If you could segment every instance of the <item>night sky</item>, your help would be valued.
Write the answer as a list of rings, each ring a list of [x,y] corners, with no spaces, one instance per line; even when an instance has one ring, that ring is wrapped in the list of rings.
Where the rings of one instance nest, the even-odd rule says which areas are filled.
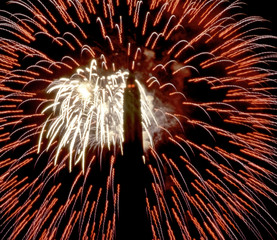
[[[39,175],[46,176],[47,182],[45,189],[41,189],[41,196],[46,198],[47,193],[51,190],[52,192],[52,183],[57,184],[55,181],[63,183],[62,191],[57,189],[57,195],[59,199],[62,203],[66,202],[67,195],[63,192],[70,192],[71,186],[75,184],[74,180],[78,178],[77,185],[76,189],[74,189],[73,194],[78,194],[77,191],[81,191],[79,187],[84,187],[85,192],[89,192],[90,187],[90,180],[97,190],[98,189],[105,189],[106,186],[107,176],[111,171],[110,166],[110,162],[112,158],[110,152],[103,150],[103,161],[99,164],[94,164],[94,163],[90,166],[90,162],[86,163],[86,167],[90,167],[94,170],[98,170],[93,174],[88,174],[89,178],[85,180],[89,183],[88,185],[87,183],[82,186],[83,181],[78,179],[84,179],[84,176],[79,177],[79,170],[81,169],[74,168],[72,173],[68,173],[67,168],[62,171],[58,172],[57,176],[53,177],[50,173],[45,170],[45,173],[41,174],[48,165],[45,160],[49,159],[53,156],[49,153],[39,159],[36,163],[31,166],[27,165],[27,167],[20,169],[17,174],[18,174],[19,178],[29,177],[31,180],[35,179]],[[272,29],[268,31],[277,37],[277,24],[276,3],[272,0],[262,0],[258,1],[248,0],[244,0],[248,4],[243,7],[242,11],[250,15],[262,16],[264,18],[270,20],[263,25],[260,25]],[[186,87],[182,83],[177,86],[183,88],[183,90],[189,90],[188,96],[193,99],[194,95],[199,91],[201,94],[195,99],[198,101],[206,100],[208,98],[215,102],[220,101],[223,99],[226,92],[222,91],[223,92],[218,91],[218,96],[211,95],[212,91],[210,92],[206,91],[208,86],[197,85],[192,87],[189,83]],[[165,180],[166,191],[165,196],[172,201],[169,205],[169,208],[178,204],[174,197],[178,195],[169,189],[173,184],[174,179],[170,178],[169,174],[170,168],[165,166],[161,171],[159,168],[159,163],[153,165],[153,169],[163,172],[164,182]],[[101,212],[105,212],[105,201],[111,203],[114,201],[114,194],[112,197],[110,193],[105,196],[105,194],[102,194],[100,199],[100,192],[95,191],[87,198],[94,200],[99,196],[100,201],[95,204],[99,204],[99,212],[93,216],[96,223],[103,220],[102,217]],[[188,136],[191,140],[195,142],[200,145],[203,138],[203,143],[209,145],[210,143],[209,138],[205,138],[209,134],[203,132],[196,127],[194,128],[188,129],[184,126]],[[169,158],[176,159],[178,158],[182,151],[180,149],[176,150],[176,145],[173,141],[169,141],[165,144],[161,141],[162,143],[157,147],[157,151],[164,152],[168,153]],[[9,216],[9,212],[5,209],[1,209],[1,201],[0,204],[0,240],[4,232],[11,227],[13,223],[6,220]],[[195,234],[196,237],[198,234],[194,225],[193,218],[189,216],[189,213],[185,213],[182,221],[186,223],[192,234]],[[241,227],[241,231],[245,234],[247,240],[252,240],[253,233],[243,225],[243,221],[236,216],[237,222],[237,227]],[[200,157],[197,157],[195,163],[195,167],[200,170],[204,177],[208,177],[210,175],[203,169],[211,167],[207,162],[203,164],[199,161]],[[145,175],[145,181],[143,187],[138,184],[139,187],[143,195],[145,185],[150,188],[153,181],[159,181],[151,175],[148,169],[148,174]],[[80,211],[84,211],[85,205],[81,205],[86,197],[84,195],[81,200],[76,200],[72,208],[70,217],[72,217],[73,210]],[[178,171],[185,171],[184,177],[189,179],[190,177],[194,178],[193,171],[189,172],[184,165],[177,170],[174,169],[175,165],[172,165],[176,175],[178,175]],[[183,114],[188,112],[189,116],[195,117],[197,119],[202,117],[203,113],[199,109],[194,111],[190,110],[185,110],[180,112]],[[34,89],[39,92],[39,96],[42,97],[48,96],[43,92],[46,83],[34,85]],[[265,236],[264,240],[267,240],[268,233],[260,226],[259,220],[263,219],[256,216],[253,218],[257,217],[254,223],[258,225],[260,229],[262,236]],[[262,200],[269,209],[276,209],[275,203],[274,203],[265,197],[261,197]],[[130,171],[126,176],[134,182],[126,183],[128,189],[130,185],[134,183],[138,177],[137,172],[133,175]],[[135,145],[130,144],[129,151],[126,151],[129,158],[133,153],[137,153],[137,149],[135,146],[139,141],[137,138]],[[177,229],[176,234],[177,240],[182,240],[181,233],[177,231],[179,231],[179,227],[175,221],[172,225],[173,230]],[[28,193],[24,191],[20,197],[19,203],[21,204],[25,203],[28,198]],[[222,147],[229,146],[228,142],[224,139],[226,138],[221,136],[217,138]],[[63,70],[65,72],[57,72],[52,75],[47,75],[46,73],[46,78],[57,77],[61,77],[62,73],[63,74],[67,72]],[[166,59],[165,53],[160,55],[156,54],[157,59],[150,58],[150,62],[159,59]],[[39,105],[36,102],[35,105],[26,105],[26,112],[33,111],[34,106],[37,106]],[[145,68],[146,73],[150,67],[145,64],[144,64],[138,68],[142,73]],[[216,116],[215,119],[215,123],[223,127],[220,117]],[[273,220],[266,216],[264,220],[268,220],[275,230],[277,225],[274,225]],[[50,57],[55,57],[63,54],[63,52],[56,51],[58,52],[51,52],[52,56]],[[217,70],[216,74],[222,74],[221,65],[217,68],[211,70],[211,72]],[[154,203],[156,196],[152,191],[148,196]],[[174,103],[173,99],[170,106],[174,106],[175,109],[179,110],[177,105],[173,105],[177,102],[178,98],[177,97]],[[59,220],[61,221],[60,228],[66,228],[66,221]],[[6,169],[4,166],[0,171],[0,177],[5,174]],[[73,229],[72,236],[78,236],[78,226],[77,229]],[[89,221],[92,219],[85,215],[82,220],[84,222]],[[0,3],[0,9],[7,9],[4,5],[5,0]],[[268,181],[268,186],[273,188],[276,192],[276,186]],[[17,151],[14,151],[12,157],[20,158]],[[95,36],[95,42],[101,46],[102,42]],[[241,166],[234,164],[234,172],[238,169],[240,170]],[[112,219],[113,215],[112,211],[107,214],[107,218]],[[234,151],[236,153],[240,151],[235,147],[233,145],[231,151]],[[98,236],[100,236],[102,230],[104,233],[104,223],[103,225],[103,229],[98,229]],[[274,219],[277,220],[277,212],[271,213]],[[268,40],[271,44],[276,45],[277,41],[275,40]],[[54,212],[59,210],[59,204],[53,208]],[[125,219],[126,224],[132,227],[132,223]],[[167,226],[164,221],[161,225],[161,228],[166,228]],[[135,212],[139,212],[142,207],[138,205]],[[176,165],[181,164],[183,160],[176,160]],[[155,163],[155,156],[150,156],[150,159]],[[6,213],[5,218],[1,218],[1,214],[2,212]],[[237,131],[245,131],[244,127],[240,127]],[[79,227],[83,232],[85,227],[80,224]],[[163,93],[157,93],[157,97],[158,96],[163,98]],[[35,207],[39,207],[40,202],[38,200],[38,203],[34,203]],[[217,144],[211,143],[211,148],[216,147]],[[115,181],[121,181],[120,177],[115,177]],[[277,237],[277,233],[273,233],[271,238]],[[219,162],[224,163],[220,158],[215,157]],[[124,165],[124,172],[129,167],[130,166]],[[267,164],[263,165],[261,163],[261,167],[269,167]],[[215,180],[215,182],[220,184],[222,180]],[[136,206],[136,200],[132,200],[135,208]],[[201,220],[200,214],[198,213],[195,215]],[[5,235],[3,240],[7,240],[9,236]],[[93,153],[87,157],[93,159]],[[26,120],[26,124],[31,124],[31,121]],[[268,169],[273,171],[276,175],[276,169]],[[212,166],[211,169],[216,171],[216,167]],[[234,186],[234,190],[238,195],[239,193]],[[19,152],[23,150],[23,147],[19,147]],[[67,156],[63,152],[61,158]],[[4,229],[1,221],[5,221]],[[37,42],[35,47],[41,47]],[[274,64],[270,67],[276,68],[276,64]],[[171,102],[171,97],[168,97],[168,102]],[[209,204],[209,200],[205,199],[207,205]],[[0,149],[4,147],[6,145],[0,145]],[[139,225],[140,226],[144,226],[145,222]],[[86,32],[89,28],[89,26],[86,26]],[[119,48],[117,55],[121,53]],[[211,74],[208,70],[205,74]],[[32,142],[27,146],[29,147],[33,144]],[[276,151],[276,145],[272,144]],[[62,232],[58,232],[58,236],[60,236]],[[184,202],[179,205],[185,206]],[[201,153],[201,151],[196,150],[197,153]],[[18,239],[24,235],[20,234]],[[242,109],[247,106],[240,106]],[[161,79],[166,78],[165,76],[162,76]],[[272,113],[276,115],[276,110]],[[13,131],[12,126],[9,131]],[[276,197],[272,200],[276,202]],[[130,208],[126,208],[128,209],[124,211],[129,211]],[[8,83],[9,85],[14,87],[12,84]],[[61,27],[58,22],[57,26]],[[130,37],[131,41],[135,41]],[[147,63],[149,63],[149,60],[145,61]],[[140,76],[144,76],[143,72]],[[136,129],[132,124],[132,128]],[[0,193],[0,201],[1,199],[1,191]],[[134,193],[134,197],[138,193]],[[69,214],[65,217],[69,218]],[[214,114],[211,114],[213,119]],[[144,165],[139,167],[144,168]],[[73,56],[75,54],[69,53]],[[126,215],[129,217],[130,213]],[[232,185],[230,188],[233,190]],[[138,39],[139,42],[142,39]],[[47,41],[42,43],[48,43]],[[177,78],[172,80],[178,80]],[[15,88],[18,88],[17,84]],[[30,86],[30,92],[32,89]],[[42,121],[40,118],[38,121]],[[15,133],[15,139],[17,136]],[[33,188],[29,189],[33,191]],[[155,214],[153,209],[153,215]],[[136,239],[134,236],[132,239]],[[174,42],[175,39],[171,40]],[[203,48],[205,51],[205,46]],[[27,64],[29,62],[24,62]],[[168,93],[167,91],[164,95]],[[8,192],[3,192],[6,194]],[[138,201],[142,199],[137,199]],[[115,210],[117,208],[114,206]],[[143,215],[141,218],[145,217]],[[76,239],[72,237],[71,239]],[[276,159],[273,160],[276,162]],[[114,165],[117,167],[117,164]],[[132,199],[132,196],[129,198]],[[79,59],[75,58],[79,61]],[[189,73],[189,75],[193,73]],[[179,133],[173,132],[177,134]],[[188,162],[188,166],[190,166]],[[51,177],[47,177],[51,175]],[[214,178],[216,179],[216,175]],[[124,201],[128,201],[128,197],[127,200]],[[44,216],[45,218],[46,212]],[[194,192],[198,193],[197,191]],[[276,124],[276,118],[275,121]],[[149,180],[149,182],[146,181]],[[43,200],[40,201],[43,202]],[[142,206],[145,207],[145,205]],[[164,239],[167,240],[167,238]]]
[[[248,3],[247,4],[246,8],[246,12],[250,13],[248,14],[250,15],[254,15],[261,16],[266,19],[270,21],[267,25],[273,32],[275,36],[277,33],[277,19],[276,10],[274,7],[274,1],[268,0],[261,1],[253,0],[255,1],[248,0],[244,2]]]

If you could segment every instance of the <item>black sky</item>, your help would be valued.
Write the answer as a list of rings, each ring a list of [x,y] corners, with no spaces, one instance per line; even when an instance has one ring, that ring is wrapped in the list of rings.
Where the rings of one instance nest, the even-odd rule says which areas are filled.
[[[277,17],[276,4],[277,0],[243,0],[246,4],[242,10],[241,11],[246,13],[248,15],[253,15],[260,16],[268,20],[270,21],[266,23],[265,22],[265,26],[271,29],[272,29],[272,34],[276,36],[277,36]],[[1,1],[5,2],[7,0],[0,0],[0,9],[1,7]],[[277,45],[277,40],[272,43]]]
[[[277,33],[277,20],[276,1],[274,0],[245,0],[243,1],[247,4],[244,9],[248,15],[251,15],[260,16],[270,21],[265,25],[268,27],[272,30],[272,32],[276,37]]]

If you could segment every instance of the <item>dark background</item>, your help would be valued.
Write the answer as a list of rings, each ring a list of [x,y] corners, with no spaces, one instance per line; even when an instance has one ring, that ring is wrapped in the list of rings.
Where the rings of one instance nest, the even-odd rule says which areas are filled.
[[[267,22],[262,24],[262,26],[264,26],[272,30],[267,33],[271,33],[276,36],[277,36],[277,10],[276,6],[277,0],[241,0],[246,3],[241,10],[241,12],[246,14],[250,16],[260,16],[264,18],[265,19],[270,20]],[[277,41],[275,40],[276,41],[272,41],[272,45],[276,46],[277,48]],[[0,10],[3,2],[6,2],[6,0],[0,0]],[[277,213],[271,213],[276,217]]]
[[[244,1],[246,4],[244,8],[245,12],[249,15],[260,16],[270,21],[271,22],[266,23],[265,25],[272,30],[272,32],[276,37],[277,35],[277,10],[276,5],[277,1],[275,0],[244,0]]]

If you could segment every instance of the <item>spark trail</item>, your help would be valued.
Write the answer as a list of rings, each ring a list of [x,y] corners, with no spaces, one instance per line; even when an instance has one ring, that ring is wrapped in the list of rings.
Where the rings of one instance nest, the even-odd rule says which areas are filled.
[[[270,35],[262,18],[242,15],[243,3],[239,1],[177,0],[151,0],[147,1],[129,0],[74,0],[70,1],[54,0],[39,1],[19,0],[1,1],[0,20],[0,92],[0,236],[5,239],[115,239],[119,221],[121,190],[118,161],[122,154],[124,142],[123,123],[123,94],[129,74],[134,74],[140,94],[144,150],[142,157],[146,171],[145,195],[146,209],[153,239],[276,239],[276,154],[276,63],[275,36]]]

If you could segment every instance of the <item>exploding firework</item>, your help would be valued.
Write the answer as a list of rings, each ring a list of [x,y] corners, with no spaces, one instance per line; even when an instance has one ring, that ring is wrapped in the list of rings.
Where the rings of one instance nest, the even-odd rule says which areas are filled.
[[[123,155],[124,135],[124,108],[124,89],[136,86],[139,92],[143,146],[143,156],[137,156],[143,163],[145,170],[141,181],[145,182],[143,194],[151,234],[150,239],[274,239],[277,235],[275,229],[277,223],[272,213],[276,208],[276,96],[276,73],[274,69],[277,55],[272,43],[277,38],[267,34],[261,17],[247,17],[240,13],[243,4],[239,1],[209,0],[151,0],[147,1],[129,0],[48,0],[44,1],[10,0],[0,11],[0,86],[1,90],[0,119],[0,236],[5,239],[116,239],[120,215],[120,201],[123,191],[118,170],[119,160]],[[139,176],[135,168],[126,169],[129,175]],[[136,78],[129,87],[128,78]],[[136,224],[135,219],[130,219],[131,224]]]
[[[124,141],[123,120],[123,93],[126,86],[126,76],[129,73],[119,71],[106,77],[97,73],[97,63],[94,59],[91,63],[90,68],[85,70],[89,73],[87,78],[84,74],[84,70],[80,69],[70,79],[66,78],[62,78],[51,83],[49,87],[48,93],[56,91],[55,100],[42,111],[43,113],[50,109],[51,111],[50,116],[43,126],[40,137],[38,152],[40,152],[40,147],[44,133],[49,140],[47,149],[50,148],[55,139],[58,134],[63,136],[58,141],[58,146],[55,155],[55,165],[57,162],[61,149],[66,146],[69,151],[69,167],[71,172],[73,159],[76,165],[82,159],[82,167],[84,172],[85,166],[86,152],[90,146],[100,148],[100,153],[105,147],[110,150],[112,146],[119,146],[122,153],[122,146]],[[158,125],[153,113],[150,108],[151,105],[142,86],[138,84],[140,91],[142,105],[141,109],[142,113],[142,123],[144,127],[145,134],[146,142],[152,143],[151,135],[148,126]],[[50,121],[50,123],[47,131],[47,126]]]

